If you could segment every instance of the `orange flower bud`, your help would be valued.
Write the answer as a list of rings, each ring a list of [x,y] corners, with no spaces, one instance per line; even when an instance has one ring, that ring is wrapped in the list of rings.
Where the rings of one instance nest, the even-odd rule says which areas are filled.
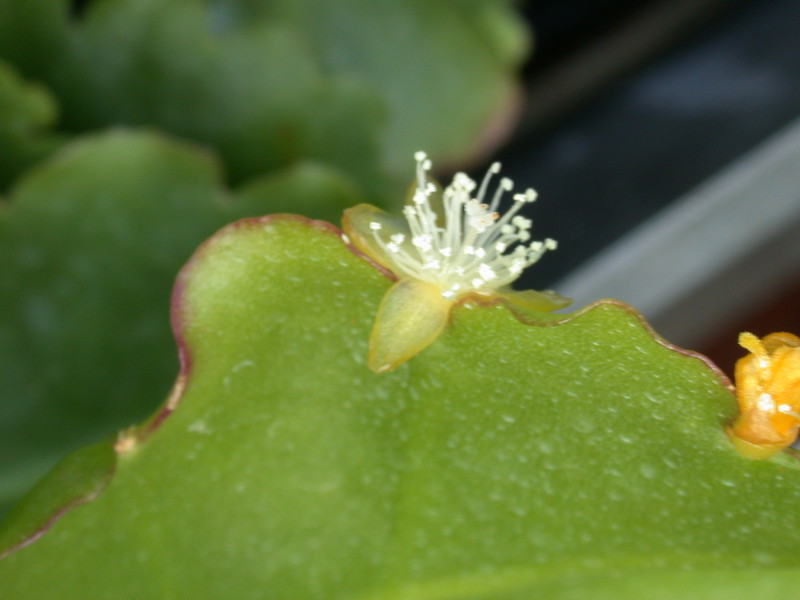
[[[740,414],[733,426],[727,431],[735,447],[743,456],[754,459],[765,459],[790,445],[797,439],[800,428],[800,338],[792,334],[783,332],[769,334],[760,340],[754,335],[746,332],[739,335],[739,344],[751,353],[738,360],[735,369],[735,382]]]

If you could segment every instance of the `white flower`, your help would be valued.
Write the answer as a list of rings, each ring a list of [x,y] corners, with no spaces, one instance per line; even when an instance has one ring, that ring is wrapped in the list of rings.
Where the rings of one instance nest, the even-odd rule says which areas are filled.
[[[545,251],[555,249],[555,240],[530,241],[531,221],[518,213],[522,207],[537,199],[533,189],[512,196],[512,205],[504,214],[499,212],[504,193],[511,192],[513,185],[509,179],[502,178],[489,198],[491,184],[501,165],[492,165],[480,185],[462,173],[457,173],[448,187],[442,190],[427,176],[432,166],[425,153],[418,152],[415,184],[401,220],[373,206],[363,204],[346,210],[342,221],[346,239],[367,256],[393,273],[399,279],[385,294],[376,316],[369,342],[368,365],[375,372],[390,371],[430,345],[447,326],[451,309],[463,300],[476,296],[499,300],[526,310],[549,311],[566,306],[570,301],[550,291],[515,291],[509,286],[525,268],[536,262]]]
[[[493,163],[479,186],[464,173],[457,173],[452,182],[441,194],[442,215],[437,214],[430,201],[440,193],[427,176],[432,164],[424,152],[416,152],[416,189],[412,197],[413,205],[405,206],[404,213],[409,226],[411,244],[404,244],[404,234],[383,235],[383,225],[378,221],[370,221],[369,226],[378,245],[391,255],[395,268],[403,275],[431,283],[440,289],[443,297],[450,299],[472,292],[480,293],[510,284],[527,267],[538,261],[545,251],[555,249],[557,245],[553,239],[529,242],[532,221],[517,214],[522,207],[537,200],[537,193],[531,189],[512,196],[513,204],[504,215],[498,212],[504,193],[513,190],[511,179],[502,178],[489,201],[488,194],[492,179],[500,170],[500,163]]]

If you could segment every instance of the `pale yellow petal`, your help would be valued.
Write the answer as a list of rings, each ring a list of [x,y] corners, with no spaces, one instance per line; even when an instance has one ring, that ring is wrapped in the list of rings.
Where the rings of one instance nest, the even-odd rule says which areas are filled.
[[[776,444],[765,444],[761,443],[757,444],[749,442],[740,438],[729,428],[726,428],[726,432],[729,438],[737,452],[744,457],[754,460],[763,460],[771,457],[786,448],[787,444],[780,443]]]
[[[409,241],[410,235],[408,224],[404,218],[394,216],[370,204],[360,204],[344,211],[342,222],[343,231],[357,249],[379,264],[397,273],[397,267],[391,254],[381,247],[375,238],[373,231],[370,227],[370,223],[379,223],[381,227],[380,234],[382,240],[388,241],[393,234],[401,234],[407,237],[403,247],[410,251]]]
[[[390,371],[420,352],[432,343],[444,329],[448,320],[452,302],[443,298],[438,287],[423,281],[412,279],[404,279],[394,284],[385,295],[379,307],[369,341],[368,367],[376,373]]]

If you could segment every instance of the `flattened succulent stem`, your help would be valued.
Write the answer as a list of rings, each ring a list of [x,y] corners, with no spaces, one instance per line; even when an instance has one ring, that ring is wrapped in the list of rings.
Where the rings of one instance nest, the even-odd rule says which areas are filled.
[[[443,297],[440,288],[430,283],[415,279],[407,278],[396,282],[385,295],[379,307],[369,341],[368,366],[373,372],[380,373],[392,370],[430,345],[446,327],[453,302]]]

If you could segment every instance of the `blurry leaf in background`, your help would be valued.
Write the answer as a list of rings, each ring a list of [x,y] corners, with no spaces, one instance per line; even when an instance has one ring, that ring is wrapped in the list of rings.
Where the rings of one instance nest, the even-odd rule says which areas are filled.
[[[80,140],[31,172],[12,190],[9,203],[0,211],[0,415],[0,508],[15,498],[66,451],[140,419],[166,396],[178,367],[167,316],[172,282],[179,267],[204,238],[226,223],[243,216],[259,215],[290,203],[315,209],[330,218],[361,199],[357,186],[331,168],[305,162],[254,181],[240,198],[222,188],[220,167],[208,151],[155,134],[118,131]]]
[[[158,0],[89,2],[80,16],[69,17],[67,0],[33,0],[28,3],[0,0],[0,55],[15,63],[26,76],[41,78],[53,89],[63,108],[63,128],[74,133],[115,124],[155,126],[181,136],[213,144],[219,150],[235,183],[306,157],[324,161],[350,174],[371,196],[381,198],[390,183],[405,183],[413,168],[408,159],[413,151],[424,148],[444,161],[463,161],[501,139],[512,117],[514,73],[527,51],[527,35],[508,2],[453,0],[448,2],[351,0],[317,0],[282,2],[231,0],[165,2]]]
[[[4,190],[16,175],[54,151],[62,143],[60,137],[48,132],[55,122],[57,109],[52,95],[42,87],[23,81],[11,66],[0,59],[0,190]]]
[[[482,148],[484,152],[502,138],[504,126],[512,123],[516,97],[515,70],[527,56],[529,32],[506,1],[464,0],[452,2],[377,0],[281,0],[266,2],[259,0],[211,0],[213,22],[223,31],[235,30],[262,19],[285,21],[304,34],[326,73],[355,75],[378,91],[388,105],[388,123],[381,137],[383,154],[392,173],[409,173],[408,159],[414,151],[424,149],[439,161],[453,164],[466,161]]]
[[[761,462],[741,458],[722,431],[735,412],[735,399],[720,374],[699,358],[659,341],[630,307],[608,300],[569,315],[528,313],[524,324],[503,305],[456,307],[451,325],[431,346],[393,372],[375,376],[365,365],[367,340],[376,308],[392,282],[344,245],[337,229],[293,217],[272,217],[235,223],[202,247],[181,275],[174,316],[188,361],[170,413],[149,435],[132,432],[117,447],[116,468],[100,497],[67,513],[37,541],[0,561],[0,584],[5,600],[45,598],[57,589],[59,600],[104,600],[115,597],[188,599],[295,600],[299,598],[547,600],[625,600],[689,598],[693,600],[784,600],[800,583],[800,540],[793,533],[800,525],[800,462],[785,454]],[[68,504],[91,497],[108,479],[108,443],[81,450],[40,483],[0,529],[0,553],[21,543],[44,522],[55,501]]]
[[[116,124],[157,126],[171,133],[214,144],[224,157],[230,177],[235,181],[284,166],[304,157],[325,159],[334,164],[357,167],[363,184],[374,192],[380,188],[374,139],[380,119],[380,103],[366,88],[340,78],[324,77],[298,34],[279,22],[263,22],[222,37],[210,32],[206,12],[200,2],[165,2],[149,0],[137,3],[113,1],[91,5],[81,19],[70,23],[63,17],[63,46],[56,54],[42,53],[34,71],[51,85],[63,106],[64,129],[79,132]],[[334,154],[329,146],[315,143],[319,134],[346,141]]]

